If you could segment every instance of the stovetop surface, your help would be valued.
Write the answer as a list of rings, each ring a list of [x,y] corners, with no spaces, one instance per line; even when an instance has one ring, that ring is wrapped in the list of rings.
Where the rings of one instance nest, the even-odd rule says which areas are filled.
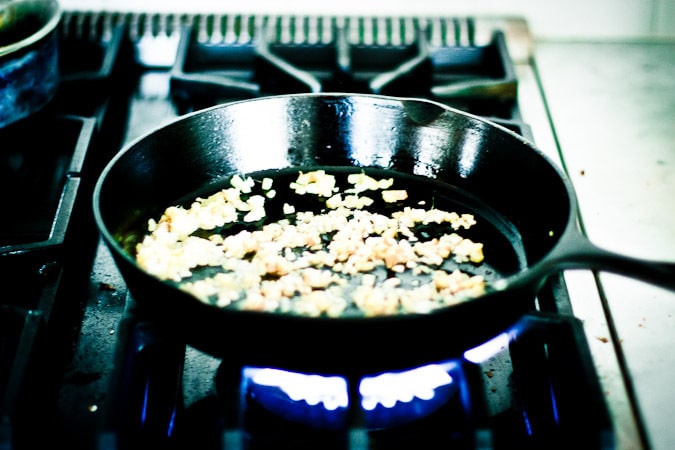
[[[67,174],[62,204],[53,192],[44,200],[52,210],[76,210],[74,225],[59,224],[55,229],[65,228],[56,249],[49,245],[35,257],[27,252],[17,273],[30,273],[27,283],[38,282],[48,294],[40,294],[34,304],[9,304],[9,322],[23,331],[18,344],[33,348],[41,363],[12,354],[21,370],[9,371],[8,387],[31,387],[31,392],[5,396],[3,413],[15,402],[24,402],[14,417],[20,424],[18,435],[31,441],[28,432],[37,418],[71,446],[108,448],[120,439],[120,411],[135,403],[122,400],[119,393],[141,389],[118,378],[127,368],[153,380],[147,371],[147,358],[159,358],[163,364],[183,372],[183,376],[159,382],[158,390],[169,390],[169,400],[159,400],[159,415],[180,410],[181,424],[203,424],[205,411],[226,409],[217,385],[223,374],[233,377],[220,361],[190,347],[160,347],[158,353],[147,341],[145,325],[133,322],[134,305],[107,249],[99,242],[86,213],[94,176],[119,148],[183,114],[215,103],[270,93],[280,85],[303,90],[333,88],[326,76],[326,63],[355,71],[346,86],[393,94],[419,78],[433,78],[435,90],[413,91],[411,95],[435,95],[452,105],[493,120],[538,142],[537,130],[524,120],[515,94],[522,75],[503,54],[507,49],[520,55],[524,49],[506,43],[503,33],[487,34],[481,21],[453,19],[433,21],[427,43],[420,45],[416,34],[406,34],[405,20],[383,21],[379,25],[402,40],[380,44],[369,40],[362,21],[344,22],[344,34],[312,34],[317,30],[334,29],[309,21],[298,37],[284,35],[288,23],[275,19],[270,44],[261,50],[250,39],[264,21],[256,17],[202,18],[119,16],[86,17],[66,14],[64,21],[64,80],[57,97],[45,113],[49,125],[65,131],[77,143],[73,167],[61,162],[58,170]],[[558,359],[543,359],[546,374],[569,373],[558,365],[579,364],[582,372],[572,375],[583,388],[568,394],[571,399],[598,396],[598,386],[586,378],[597,379],[578,320],[573,318],[563,279],[555,277],[540,298],[544,315],[531,318],[533,342],[475,365],[464,360],[460,366],[468,366],[466,376],[474,396],[489,397],[476,415],[479,426],[459,440],[465,445],[499,445],[503,430],[519,427],[511,399],[513,368],[499,372],[520,356],[523,366],[530,367],[541,346],[562,351]],[[597,441],[594,448],[612,448],[611,428],[601,396],[590,428]],[[206,429],[219,444],[242,445],[240,421]],[[339,448],[363,446],[358,426],[337,438]],[[151,348],[129,363],[125,351],[127,345]],[[312,41],[314,57],[322,62],[317,65],[295,47]],[[539,402],[545,385],[524,394],[527,401]],[[375,55],[387,68],[383,77],[370,66]],[[276,57],[282,55],[301,71],[286,70],[281,78],[276,71],[289,68]],[[320,40],[343,39],[358,45],[330,46]],[[544,439],[552,440],[554,424],[542,423]],[[223,57],[236,69],[220,69],[214,62]],[[48,147],[49,135],[44,134],[31,147]],[[10,236],[8,243],[23,252],[27,246]],[[431,76],[426,65],[430,58],[440,69]],[[265,71],[272,72],[273,83],[256,78]],[[78,89],[110,95],[76,96]],[[48,218],[35,235],[49,234]],[[70,193],[79,188],[82,194],[76,202]],[[258,73],[245,65],[257,60]],[[84,153],[87,139],[95,152]],[[587,426],[578,416],[572,426]],[[188,434],[178,437],[178,443],[191,440]],[[538,385],[531,379],[515,386]],[[382,52],[372,52],[372,45],[382,45]],[[237,38],[227,37],[231,25]],[[37,382],[50,372],[47,383]],[[542,332],[540,321],[551,326]],[[232,416],[215,416],[227,422]],[[393,440],[385,434],[380,443]],[[81,60],[94,63],[82,68]],[[451,62],[460,60],[459,71]],[[180,55],[177,61],[166,54]],[[399,30],[392,23],[404,24]]]

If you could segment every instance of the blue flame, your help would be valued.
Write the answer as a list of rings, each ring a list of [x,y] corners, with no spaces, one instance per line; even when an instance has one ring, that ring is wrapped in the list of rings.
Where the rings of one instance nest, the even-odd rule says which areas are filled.
[[[397,402],[409,403],[416,398],[422,400],[430,400],[434,398],[435,390],[439,387],[452,384],[453,380],[447,370],[441,364],[428,365],[398,373],[385,373],[372,377],[367,377],[361,380],[359,390],[362,408],[367,411],[374,410],[379,404],[387,408],[393,408]]]
[[[336,428],[344,425],[347,420],[350,403],[348,381],[343,377],[300,373],[271,368],[246,367],[243,372],[245,383],[251,397],[277,415],[292,420],[324,428]],[[458,389],[451,373],[459,365],[453,361],[441,364],[433,364],[393,373],[383,373],[362,378],[358,386],[360,401],[359,406],[364,413],[366,424],[374,427],[399,425],[429,415],[445,403]]]
[[[312,406],[322,404],[325,409],[333,411],[339,408],[345,408],[349,405],[347,382],[343,377],[335,376],[325,376],[310,374],[304,374],[269,368],[255,368],[247,367],[244,373],[253,383],[262,386],[276,387],[286,394],[292,401],[303,401]]]

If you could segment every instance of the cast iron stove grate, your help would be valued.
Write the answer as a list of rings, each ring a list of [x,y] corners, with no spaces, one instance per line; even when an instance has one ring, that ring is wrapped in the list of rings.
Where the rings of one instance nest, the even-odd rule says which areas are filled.
[[[59,86],[54,98],[41,110],[22,120],[0,130],[0,140],[3,144],[0,154],[0,199],[7,214],[0,223],[0,281],[5,288],[0,304],[0,448],[14,448],[17,438],[52,412],[48,408],[63,367],[67,362],[82,306],[78,299],[88,286],[87,279],[97,239],[90,206],[93,184],[99,170],[120,143],[120,118],[112,119],[123,107],[113,97],[112,79],[123,36],[120,29],[103,41],[80,41],[75,30],[69,30],[68,20],[63,20],[59,38]]]
[[[220,98],[247,98],[284,93],[319,92],[352,92],[430,98],[473,113],[504,118],[510,118],[517,89],[517,80],[512,62],[509,57],[503,32],[496,31],[487,45],[474,45],[473,22],[467,21],[468,45],[459,45],[459,21],[452,21],[452,32],[447,22],[428,22],[423,20],[343,18],[320,17],[297,21],[270,18],[236,17],[228,21],[196,20],[181,27],[176,59],[171,71],[172,90],[177,99],[188,96],[197,109]]]

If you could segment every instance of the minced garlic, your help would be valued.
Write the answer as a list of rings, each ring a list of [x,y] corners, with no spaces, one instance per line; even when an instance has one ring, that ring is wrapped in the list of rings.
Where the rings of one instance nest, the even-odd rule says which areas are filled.
[[[423,313],[482,294],[485,287],[483,278],[443,267],[450,261],[479,264],[483,261],[483,245],[459,236],[458,230],[471,228],[476,222],[473,215],[405,206],[388,214],[367,210],[375,202],[374,197],[359,194],[369,191],[381,191],[382,201],[390,205],[405,201],[409,195],[405,189],[393,189],[394,178],[375,179],[363,172],[349,174],[347,180],[351,187],[340,193],[335,176],[322,169],[300,173],[289,186],[298,196],[313,195],[323,199],[326,208],[320,211],[298,210],[303,201],[282,205],[283,219],[267,222],[266,201],[274,197],[273,180],[267,177],[257,184],[253,178],[236,175],[231,179],[231,186],[204,198],[198,198],[187,208],[175,206],[167,208],[159,220],[149,219],[146,237],[137,246],[136,260],[142,268],[160,278],[178,283],[179,287],[205,302],[220,307],[232,306],[242,309],[312,315],[340,316],[349,308],[357,308],[366,316],[408,313]],[[423,240],[415,234],[415,227],[428,224],[447,225],[453,231]],[[230,233],[218,229],[241,221],[263,224],[252,231],[246,230]],[[207,275],[192,276],[206,267],[210,268]]]

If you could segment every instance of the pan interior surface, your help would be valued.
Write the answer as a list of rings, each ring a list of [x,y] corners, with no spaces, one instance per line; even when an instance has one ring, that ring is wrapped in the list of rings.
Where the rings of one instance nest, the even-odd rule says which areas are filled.
[[[282,220],[287,224],[296,220],[299,215],[309,212],[315,217],[332,209],[327,206],[329,197],[296,192],[292,187],[299,175],[320,172],[327,174],[336,180],[335,192],[349,192],[348,177],[352,174],[366,174],[372,180],[393,180],[391,189],[406,193],[406,200],[389,203],[378,199],[377,194],[361,193],[376,201],[365,210],[381,217],[392,217],[405,209],[445,211],[474,217],[476,224],[460,231],[453,230],[447,222],[421,223],[413,227],[416,242],[430,242],[450,233],[483,245],[484,259],[478,263],[469,261],[457,261],[449,257],[434,268],[450,273],[457,270],[470,276],[479,276],[488,283],[523,270],[526,266],[526,258],[520,234],[514,225],[496,211],[471,194],[441,181],[386,169],[349,166],[304,166],[277,170],[267,170],[237,176],[239,180],[249,179],[259,186],[267,179],[273,187],[274,197],[265,202],[265,217],[252,222],[236,221],[213,228],[196,230],[192,235],[206,241],[215,236],[219,238],[254,232],[269,224]],[[413,290],[422,282],[428,282],[431,277],[429,273],[411,270],[396,270],[378,266],[367,271],[380,281],[395,279],[401,289]],[[231,188],[233,177],[207,185],[164,206],[178,206],[186,212],[197,199],[205,199],[215,193]],[[135,258],[136,247],[147,233],[148,217],[139,218],[128,230],[120,230],[116,238],[125,248],[131,258]],[[204,265],[194,268],[190,276],[179,281],[165,281],[177,288],[207,280],[211,280],[224,272],[223,267]],[[351,273],[347,286],[339,291],[349,298],[363,282],[362,273]],[[362,317],[365,313],[351,303],[339,317]],[[223,308],[238,310],[241,303],[233,302]],[[321,235],[324,241],[329,242],[335,231]],[[207,304],[218,305],[214,294],[211,300],[203,299]],[[310,252],[308,247],[293,250],[298,254]],[[158,215],[151,218],[157,221]],[[292,212],[287,209],[291,204]]]

